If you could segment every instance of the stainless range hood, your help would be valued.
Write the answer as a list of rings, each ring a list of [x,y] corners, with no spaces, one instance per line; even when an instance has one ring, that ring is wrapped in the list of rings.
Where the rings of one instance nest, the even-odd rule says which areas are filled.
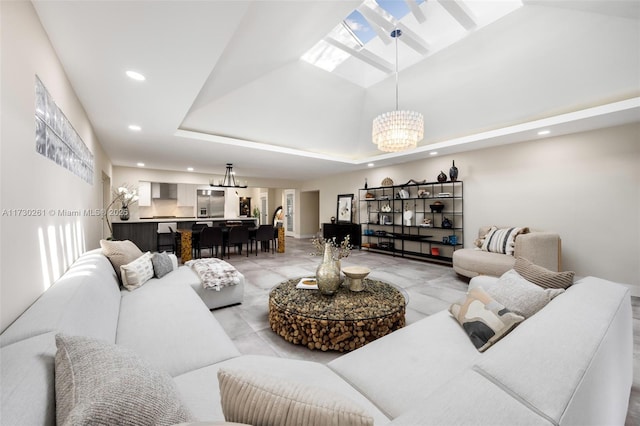
[[[173,200],[177,199],[177,184],[165,183],[151,182],[151,195],[152,199],[166,199]]]

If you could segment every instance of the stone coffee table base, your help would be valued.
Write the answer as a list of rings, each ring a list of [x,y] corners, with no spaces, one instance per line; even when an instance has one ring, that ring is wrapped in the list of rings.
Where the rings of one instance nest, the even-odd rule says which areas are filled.
[[[289,342],[322,351],[333,350],[342,352],[356,349],[405,325],[405,298],[397,289],[386,283],[365,278],[364,291],[355,293],[342,286],[334,296],[321,295],[317,290],[295,289],[298,279],[284,282],[273,289],[269,299],[269,322],[272,330]]]

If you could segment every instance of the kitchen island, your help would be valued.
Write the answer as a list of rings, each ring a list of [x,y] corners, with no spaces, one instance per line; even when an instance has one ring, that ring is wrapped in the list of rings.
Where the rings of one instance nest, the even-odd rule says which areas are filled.
[[[162,218],[148,218],[134,219],[127,221],[114,220],[112,224],[113,228],[113,239],[118,240],[130,240],[136,244],[143,252],[150,251],[152,252],[157,250],[157,245],[158,223],[176,223],[176,229],[185,229],[190,230],[195,223],[206,223],[212,226],[235,226],[239,225],[252,226],[257,226],[257,219],[245,217],[233,218],[205,218],[183,217],[164,217]]]

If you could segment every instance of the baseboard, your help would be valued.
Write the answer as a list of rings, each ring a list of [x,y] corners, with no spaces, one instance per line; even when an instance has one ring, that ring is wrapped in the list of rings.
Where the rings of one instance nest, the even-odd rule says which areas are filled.
[[[622,284],[626,286],[630,289],[630,292],[631,296],[638,297],[640,297],[640,286],[629,284]]]

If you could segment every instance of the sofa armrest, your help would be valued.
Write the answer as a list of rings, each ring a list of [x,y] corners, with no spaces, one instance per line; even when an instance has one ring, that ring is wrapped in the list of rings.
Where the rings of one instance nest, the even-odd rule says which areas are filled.
[[[515,241],[515,248],[514,257],[522,257],[537,265],[541,266],[553,271],[560,271],[561,265],[561,241],[558,234],[547,232],[533,232],[519,235],[518,235]]]

